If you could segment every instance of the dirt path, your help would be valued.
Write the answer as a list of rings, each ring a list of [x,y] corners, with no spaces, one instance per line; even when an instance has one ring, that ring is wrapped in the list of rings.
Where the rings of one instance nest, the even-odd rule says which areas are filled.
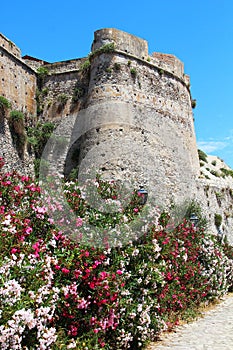
[[[212,309],[205,312],[203,317],[191,323],[177,327],[173,333],[166,333],[161,336],[161,341],[151,344],[147,348],[147,350],[216,350],[233,350],[233,294],[231,293],[225,297],[218,305]]]

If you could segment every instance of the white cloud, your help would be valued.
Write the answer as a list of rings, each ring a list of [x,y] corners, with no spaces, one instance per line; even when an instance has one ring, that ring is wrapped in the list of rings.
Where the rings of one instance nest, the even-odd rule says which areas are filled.
[[[210,153],[221,150],[228,146],[227,142],[221,141],[199,141],[198,143],[197,141],[198,148],[207,153]]]

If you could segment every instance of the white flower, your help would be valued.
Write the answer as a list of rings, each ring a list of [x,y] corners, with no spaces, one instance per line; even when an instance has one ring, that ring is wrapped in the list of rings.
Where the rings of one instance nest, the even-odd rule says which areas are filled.
[[[19,283],[14,279],[5,282],[3,287],[0,288],[0,296],[2,296],[2,301],[6,304],[13,304],[19,300],[21,295],[21,291],[23,291],[23,289]]]
[[[11,216],[10,215],[6,215],[5,220],[1,223],[4,225],[9,226],[11,223]]]
[[[76,343],[73,339],[72,341],[67,347],[67,349],[75,349],[76,347]]]
[[[132,253],[132,256],[137,256],[139,253],[139,249],[134,249]]]
[[[139,304],[137,310],[139,312],[143,311],[142,310],[142,304]]]

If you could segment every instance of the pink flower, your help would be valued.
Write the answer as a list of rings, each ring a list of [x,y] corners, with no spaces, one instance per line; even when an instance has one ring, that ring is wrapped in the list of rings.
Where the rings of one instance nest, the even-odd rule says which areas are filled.
[[[104,347],[105,346],[105,342],[99,339],[100,340],[98,340],[101,347]]]
[[[0,206],[0,214],[3,214],[5,209],[5,207],[4,206]]]
[[[90,288],[93,289],[95,288],[95,283],[93,281],[89,283]]]
[[[62,271],[65,275],[66,274],[70,273],[70,270],[66,268],[62,268],[61,272]]]
[[[33,184],[32,183],[29,187],[29,189],[33,192],[37,192],[35,191],[40,192],[40,188],[36,186]]]
[[[96,318],[95,317],[91,317],[90,321],[90,325],[95,325],[96,321]]]
[[[17,248],[12,248],[11,250],[11,254],[15,254],[18,250]]]
[[[39,257],[40,247],[40,242],[39,241],[37,242],[33,245],[32,244],[32,248],[34,249],[34,255],[35,257]]]
[[[139,210],[138,208],[134,208],[133,210],[136,214]]]
[[[119,275],[122,275],[124,273],[120,270],[118,270],[115,272]]]
[[[82,273],[82,271],[80,270],[75,270],[74,273],[75,278],[78,278]]]
[[[25,229],[25,233],[28,234],[30,234],[32,232],[32,228],[30,227],[29,227]]]
[[[102,263],[96,260],[93,266],[92,267],[93,269],[98,268],[96,267]]]
[[[81,227],[83,225],[83,221],[82,218],[78,217],[76,221],[76,225],[77,227]]]
[[[55,269],[58,270],[60,270],[61,266],[60,268],[60,265],[55,265]]]
[[[164,245],[169,243],[169,237],[167,237],[162,243],[163,245],[164,243]]]
[[[27,176],[22,176],[21,179],[24,183],[24,181],[27,182],[29,181],[29,177]]]
[[[76,326],[72,325],[70,326],[69,335],[76,336],[78,333],[78,328]]]
[[[58,235],[54,235],[55,240],[59,240],[63,238],[62,232],[60,231],[56,234]]]
[[[47,213],[45,212],[47,211],[46,207],[36,207],[35,210],[37,212],[41,214]]]
[[[32,245],[32,247],[34,250],[38,250],[40,245],[40,243],[38,240],[36,243]]]
[[[103,279],[107,277],[108,275],[105,271],[101,271],[103,272],[100,272],[100,277]]]
[[[173,278],[171,273],[169,271],[166,276],[166,277],[168,280],[172,280]]]

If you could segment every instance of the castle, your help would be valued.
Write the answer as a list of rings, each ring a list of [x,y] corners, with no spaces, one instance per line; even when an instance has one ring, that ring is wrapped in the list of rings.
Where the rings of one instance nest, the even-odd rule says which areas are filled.
[[[160,205],[170,200],[177,201],[194,198],[201,202],[210,224],[210,229],[216,233],[215,214],[219,214],[223,219],[221,229],[230,236],[233,221],[232,214],[233,188],[232,178],[225,178],[201,176],[193,119],[193,109],[195,102],[191,97],[189,77],[184,73],[183,63],[172,54],[154,53],[149,56],[147,41],[122,31],[110,28],[95,31],[90,56],[83,58],[53,63],[49,63],[30,56],[21,57],[20,50],[8,39],[0,33],[0,94],[10,101],[13,109],[24,112],[25,124],[32,125],[39,120],[50,121],[65,127],[66,121],[71,115],[76,117],[76,135],[72,140],[67,157],[62,165],[66,174],[76,168],[86,168],[94,164],[97,170],[102,172],[106,178],[131,182],[135,186],[143,185],[148,191],[151,198],[155,198]],[[24,156],[20,158],[13,144],[7,123],[7,117],[2,117],[0,127],[0,147],[8,167],[30,171],[32,162],[26,148]]]

